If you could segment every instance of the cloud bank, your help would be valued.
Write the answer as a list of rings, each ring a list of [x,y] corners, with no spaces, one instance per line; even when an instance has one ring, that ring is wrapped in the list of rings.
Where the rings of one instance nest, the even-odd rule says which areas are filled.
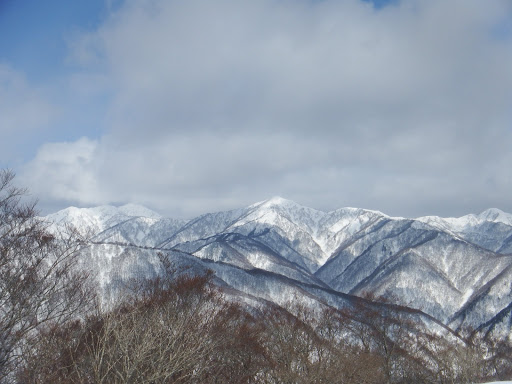
[[[78,91],[90,81],[90,100],[98,87],[108,94],[101,112],[106,129],[95,139],[85,137],[73,142],[46,143],[23,169],[22,177],[47,206],[135,202],[146,204],[169,215],[189,217],[209,211],[234,208],[278,194],[319,209],[329,210],[348,205],[377,209],[392,215],[417,216],[426,214],[459,215],[493,206],[512,212],[511,192],[512,138],[512,4],[506,0],[403,0],[378,9],[360,0],[333,1],[279,0],[246,1],[230,0],[206,1],[127,0],[96,30],[73,39],[68,60],[78,67]]]

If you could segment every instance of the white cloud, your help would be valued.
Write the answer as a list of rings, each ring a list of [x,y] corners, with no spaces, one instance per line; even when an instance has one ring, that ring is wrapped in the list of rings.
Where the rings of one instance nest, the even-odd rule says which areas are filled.
[[[395,215],[460,214],[493,205],[512,212],[508,196],[507,158],[512,138],[511,127],[512,83],[512,40],[506,36],[496,37],[496,26],[512,15],[512,7],[507,0],[484,2],[477,0],[406,0],[378,11],[362,0],[286,1],[191,0],[186,2],[155,0],[127,1],[101,28],[73,43],[74,60],[112,93],[106,119],[110,127],[84,163],[69,155],[65,144],[55,150],[54,168],[62,161],[66,170],[58,178],[59,189],[41,186],[44,195],[93,204],[108,201],[138,201],[173,214],[193,215],[204,211],[232,207],[279,194],[324,209],[355,205],[378,209]],[[31,165],[41,176],[47,172],[48,147],[43,148]],[[67,145],[74,150],[85,146],[83,140]],[[84,175],[83,182],[71,170],[75,167]],[[458,197],[463,193],[472,197],[465,202]],[[488,191],[491,178],[493,194]]]
[[[42,146],[33,160],[26,165],[20,177],[20,182],[50,202],[61,201],[68,204],[74,202],[81,204],[98,204],[104,202],[102,190],[97,181],[98,164],[102,164],[97,152],[98,142],[82,138],[74,142],[50,143]]]
[[[57,108],[46,100],[42,91],[29,84],[23,74],[9,67],[8,65],[0,63],[0,134],[2,139],[0,141],[0,162],[3,166],[7,165],[9,159],[17,158],[16,148],[18,148],[40,129],[46,126],[55,118],[58,113]]]

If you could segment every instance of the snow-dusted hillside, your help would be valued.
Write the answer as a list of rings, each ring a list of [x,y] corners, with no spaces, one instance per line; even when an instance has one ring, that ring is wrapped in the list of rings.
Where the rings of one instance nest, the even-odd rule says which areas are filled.
[[[512,304],[512,215],[492,208],[478,215],[469,215],[458,218],[423,217],[418,219],[392,218],[380,212],[354,208],[344,208],[330,212],[319,211],[276,197],[247,207],[225,212],[209,213],[188,221],[165,218],[141,206],[131,205],[119,207],[105,206],[85,209],[69,208],[45,217],[58,225],[69,223],[91,235],[91,245],[84,253],[82,260],[85,267],[92,271],[103,288],[107,290],[134,276],[151,276],[159,273],[158,253],[165,253],[180,265],[193,265],[196,271],[210,269],[216,272],[217,282],[248,297],[273,301],[280,304],[297,297],[316,302],[325,302],[338,306],[344,306],[349,297],[342,294],[384,296],[422,311],[455,329],[464,325],[510,331]]]
[[[116,225],[135,217],[142,217],[148,219],[157,220],[162,219],[160,215],[142,206],[133,204],[128,204],[120,207],[108,206],[108,205],[91,208],[82,208],[70,207],[49,215],[44,218],[58,226],[70,224],[84,232],[90,232],[97,234]]]

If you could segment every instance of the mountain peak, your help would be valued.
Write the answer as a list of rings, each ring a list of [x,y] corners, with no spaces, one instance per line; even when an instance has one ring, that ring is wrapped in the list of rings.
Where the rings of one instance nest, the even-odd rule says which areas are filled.
[[[162,218],[162,216],[154,211],[143,206],[136,204],[130,203],[122,206],[118,207],[118,210],[122,213],[128,216],[141,217],[145,217],[157,219]]]
[[[278,204],[282,204],[280,203],[291,201],[279,196],[276,195],[267,200],[269,202],[275,203]]]
[[[508,225],[512,225],[512,215],[502,211],[500,209],[494,208],[489,208],[478,215],[477,217],[482,220],[496,222],[500,222]]]
[[[289,200],[279,196],[274,196],[262,202],[262,205],[271,206],[297,206],[298,204],[291,200]]]
[[[248,208],[254,208],[258,209],[265,208],[283,208],[302,207],[301,205],[291,200],[289,200],[279,196],[274,196],[266,200],[260,201],[250,205]]]

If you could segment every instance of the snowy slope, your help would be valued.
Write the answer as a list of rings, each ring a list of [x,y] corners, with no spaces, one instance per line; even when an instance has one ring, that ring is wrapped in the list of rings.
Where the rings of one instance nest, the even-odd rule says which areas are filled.
[[[189,221],[165,218],[141,206],[131,205],[119,207],[105,206],[81,209],[71,207],[45,218],[60,225],[68,223],[91,234],[92,245],[84,252],[83,265],[93,271],[102,287],[111,289],[127,279],[138,276],[152,276],[159,273],[157,253],[165,252],[181,262],[193,264],[201,270],[208,268],[216,271],[219,282],[245,295],[281,303],[291,294],[307,296],[310,300],[338,303],[340,294],[386,296],[401,303],[421,310],[455,329],[464,325],[489,329],[499,327],[509,332],[512,310],[512,215],[493,209],[459,218],[424,217],[417,219],[392,218],[380,212],[354,208],[344,208],[330,212],[318,211],[279,197],[275,197],[237,210],[205,214]]]
[[[142,206],[133,204],[128,204],[120,207],[116,207],[107,205],[91,208],[82,208],[70,207],[45,217],[48,221],[58,225],[71,224],[76,228],[83,231],[90,231],[96,234],[131,218],[136,217],[143,217],[156,220],[161,219],[160,215]]]
[[[463,216],[459,218],[442,218],[434,216],[430,216],[418,218],[417,220],[428,224],[436,228],[447,232],[480,246],[493,251],[505,254],[512,253],[512,215],[495,208],[491,208],[477,215],[471,214]]]

